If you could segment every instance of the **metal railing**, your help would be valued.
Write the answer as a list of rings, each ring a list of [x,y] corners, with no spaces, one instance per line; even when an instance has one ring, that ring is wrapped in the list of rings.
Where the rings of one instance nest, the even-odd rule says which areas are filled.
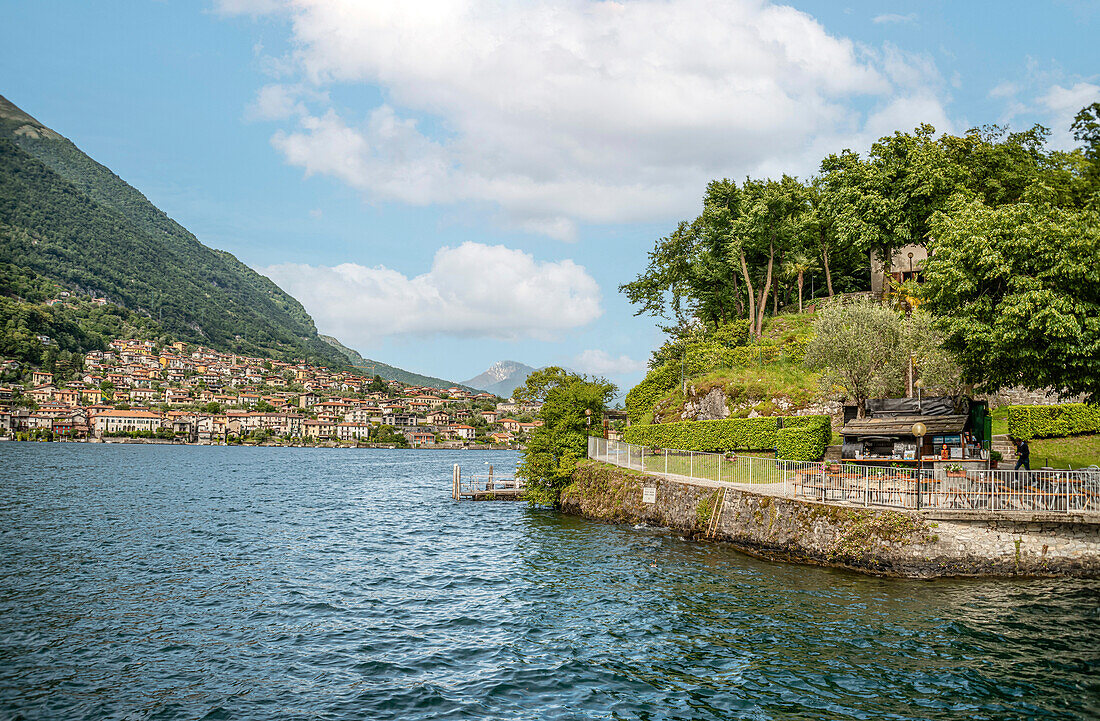
[[[939,470],[823,462],[804,462],[743,455],[649,448],[619,441],[589,437],[588,458],[643,472],[777,496],[860,506],[911,509],[1010,511],[1100,512],[1100,471],[1036,471],[972,470],[955,474]]]

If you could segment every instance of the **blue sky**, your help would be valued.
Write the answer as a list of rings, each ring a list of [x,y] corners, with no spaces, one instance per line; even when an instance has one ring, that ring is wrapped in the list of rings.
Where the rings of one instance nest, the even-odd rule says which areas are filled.
[[[116,172],[210,246],[229,250],[303,301],[320,326],[365,355],[416,371],[462,381],[505,357],[536,365],[555,363],[608,375],[627,388],[641,377],[644,361],[661,338],[650,319],[636,318],[616,288],[641,271],[654,240],[694,214],[707,178],[812,173],[823,153],[864,148],[878,135],[927,121],[953,133],[988,122],[1050,125],[1057,145],[1071,143],[1065,129],[1077,108],[1100,98],[1099,3],[796,2],[791,6],[736,0],[646,0],[634,2],[394,3],[246,0],[210,2],[57,2],[5,3],[0,34],[0,92]]]

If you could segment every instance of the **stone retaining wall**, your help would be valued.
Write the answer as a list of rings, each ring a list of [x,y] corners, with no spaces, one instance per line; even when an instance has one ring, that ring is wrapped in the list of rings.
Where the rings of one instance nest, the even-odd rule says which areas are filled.
[[[950,576],[1067,576],[1100,577],[1100,518],[1049,514],[1030,514],[992,519],[974,513],[954,516],[941,512],[913,512],[849,507],[768,496],[727,489],[722,504],[717,486],[702,482],[675,481],[591,461],[581,464],[561,498],[563,512],[598,520],[666,526],[692,538],[724,541],[747,553],[772,559],[848,568],[871,574],[923,578]],[[643,503],[643,488],[655,488],[655,503]]]
[[[975,396],[975,400],[985,400],[991,409],[1009,405],[1057,405],[1065,403],[1083,402],[1084,394],[1063,397],[1052,390],[1031,391],[1022,387],[1014,387],[1005,389],[993,394]]]

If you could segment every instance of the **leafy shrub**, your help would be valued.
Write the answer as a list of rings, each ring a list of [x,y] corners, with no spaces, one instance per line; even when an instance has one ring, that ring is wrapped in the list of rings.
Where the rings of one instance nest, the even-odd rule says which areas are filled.
[[[1040,437],[1060,437],[1088,433],[1100,433],[1100,406],[1080,403],[1071,403],[1053,406],[1010,406],[1008,410],[1008,420],[1009,434],[1014,437],[1024,439]]]
[[[737,320],[719,325],[717,328],[706,333],[705,339],[725,347],[731,348],[743,345],[748,341],[749,335],[749,321],[745,320]]]
[[[811,339],[807,337],[798,337],[785,342],[782,347],[783,354],[789,362],[800,364],[804,363],[806,349],[809,344]]]
[[[631,423],[641,423],[647,421],[650,414],[656,402],[675,386],[679,378],[679,368],[674,369],[671,364],[667,364],[650,371],[643,380],[628,393],[625,400],[625,408]]]
[[[777,458],[798,461],[816,461],[821,459],[824,455],[826,444],[819,429],[809,425],[780,428],[777,432]]]

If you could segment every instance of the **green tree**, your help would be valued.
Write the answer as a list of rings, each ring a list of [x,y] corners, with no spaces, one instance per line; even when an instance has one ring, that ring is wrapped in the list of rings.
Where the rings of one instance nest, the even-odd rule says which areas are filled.
[[[409,445],[406,436],[399,432],[391,426],[385,425],[380,425],[371,432],[370,440],[375,443],[392,445],[406,449]]]
[[[589,422],[599,423],[604,409],[617,392],[615,385],[601,378],[593,378],[568,372],[558,367],[551,367],[531,373],[525,385],[515,390],[514,398],[521,403],[540,401],[544,403],[537,417],[545,423],[531,433],[517,469],[517,476],[526,480],[528,500],[533,503],[555,505],[559,502],[561,488],[568,484],[579,461],[586,457]]]
[[[894,252],[907,243],[923,243],[928,235],[928,220],[960,183],[963,175],[961,169],[949,159],[944,149],[934,140],[935,128],[924,123],[911,134],[898,131],[874,143],[866,160],[850,150],[824,158],[821,168],[825,186],[829,191],[832,205],[837,211],[835,226],[838,237],[842,243],[879,255],[887,271]]]
[[[803,294],[804,278],[806,273],[811,272],[817,268],[815,259],[803,252],[797,252],[791,256],[785,261],[782,269],[785,276],[789,278],[793,278],[797,280],[798,302],[798,307],[799,313],[803,313]]]
[[[773,289],[776,259],[791,248],[799,234],[803,216],[809,209],[809,197],[805,187],[795,178],[784,175],[780,181],[760,181],[746,180],[742,187],[741,213],[734,224],[728,251],[738,259],[749,300],[749,318],[753,321],[752,332],[758,338],[762,335],[769,293],[776,292],[773,313],[778,310],[778,289]],[[747,255],[754,252],[761,258],[760,265],[766,268],[762,282],[757,278],[759,293],[754,292]]]
[[[1076,140],[1084,144],[1083,154],[1088,163],[1088,168],[1084,175],[1088,180],[1093,192],[1100,191],[1100,102],[1095,102],[1079,111],[1071,127]]]
[[[958,358],[965,380],[985,393],[1017,385],[1032,389],[1052,388],[1066,394],[1084,393],[1092,401],[1100,401],[1100,213],[1096,208],[1078,210],[1051,207],[1027,202],[991,208],[976,200],[959,199],[933,220],[932,256],[926,266],[922,297],[926,308],[938,316],[946,347]]]
[[[840,388],[848,398],[856,402],[859,418],[866,415],[866,399],[885,394],[900,383],[897,355],[898,349],[902,346],[903,332],[900,314],[870,299],[863,298],[851,303],[831,302],[817,313],[814,325],[815,336],[805,350],[805,364],[811,368],[823,370],[822,383],[826,389]]]

